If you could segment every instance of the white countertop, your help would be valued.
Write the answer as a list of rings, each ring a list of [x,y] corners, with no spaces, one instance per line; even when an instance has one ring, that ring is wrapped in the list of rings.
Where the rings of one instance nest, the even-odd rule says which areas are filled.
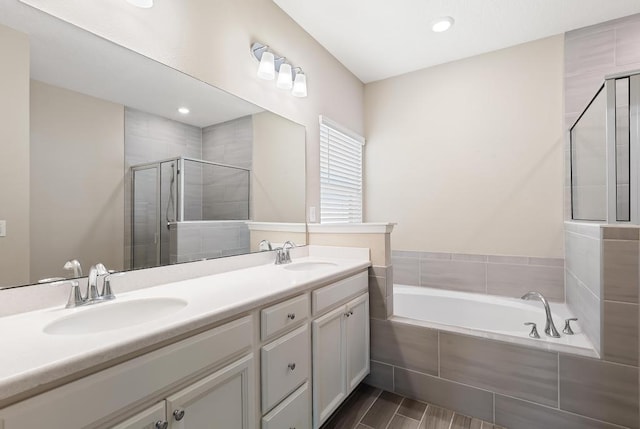
[[[43,385],[55,385],[58,381],[144,349],[254,309],[273,301],[329,283],[336,279],[360,272],[370,266],[367,249],[356,249],[366,251],[351,255],[347,258],[327,256],[332,252],[319,252],[314,256],[294,259],[294,263],[308,261],[321,261],[334,262],[335,266],[309,271],[290,271],[274,264],[262,265],[123,293],[113,290],[118,297],[114,301],[72,309],[63,309],[64,303],[60,303],[55,307],[0,318],[0,336],[2,343],[0,357],[0,406],[6,405]],[[43,332],[43,327],[55,320],[73,314],[130,300],[164,296],[188,301],[187,306],[167,316],[130,327],[83,335],[52,335]]]

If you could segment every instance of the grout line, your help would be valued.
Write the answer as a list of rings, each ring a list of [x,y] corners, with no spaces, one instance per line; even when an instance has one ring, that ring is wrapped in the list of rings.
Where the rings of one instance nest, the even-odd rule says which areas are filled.
[[[425,425],[424,425],[426,428],[426,421],[428,413],[429,407],[432,405],[428,403],[427,402],[427,406],[426,406],[421,419],[420,420],[418,428],[420,428],[422,427],[422,423],[425,422]]]
[[[441,331],[439,330],[437,330],[437,341],[438,361],[438,377],[441,377],[441,350],[440,343]]]
[[[388,429],[391,424],[391,423],[396,415],[400,415],[398,413],[399,408],[400,410],[401,405],[404,400],[404,396],[403,398],[398,404],[391,418],[388,423],[385,427],[384,429]]]
[[[492,396],[493,404],[493,420],[492,422],[495,426],[496,420],[496,393],[494,392]]]
[[[382,389],[379,389],[380,391],[374,398],[370,405],[367,408],[360,418],[355,424],[356,427],[358,424],[362,424],[365,426],[362,422],[362,421],[366,415],[373,406],[383,391]]]
[[[454,411],[451,418],[451,419],[449,423],[448,429],[451,429],[452,427],[453,421],[455,417],[456,413]]]

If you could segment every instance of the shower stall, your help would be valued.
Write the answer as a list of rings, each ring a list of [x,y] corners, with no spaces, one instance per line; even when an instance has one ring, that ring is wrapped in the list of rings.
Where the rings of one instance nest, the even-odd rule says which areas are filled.
[[[246,223],[250,216],[250,169],[241,167],[184,157],[178,157],[131,166],[132,194],[131,232],[132,242],[132,268],[141,268],[243,253],[249,249],[249,238]]]
[[[570,170],[571,192],[571,216],[573,220],[594,221],[606,223],[640,224],[639,203],[639,149],[640,71],[611,76],[607,78],[587,107],[570,129]]]

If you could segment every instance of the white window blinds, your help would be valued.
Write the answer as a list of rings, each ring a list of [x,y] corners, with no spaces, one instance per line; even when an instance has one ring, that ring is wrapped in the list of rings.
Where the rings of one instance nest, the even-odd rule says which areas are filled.
[[[362,159],[364,138],[321,115],[320,120],[320,219],[321,223],[362,223]]]

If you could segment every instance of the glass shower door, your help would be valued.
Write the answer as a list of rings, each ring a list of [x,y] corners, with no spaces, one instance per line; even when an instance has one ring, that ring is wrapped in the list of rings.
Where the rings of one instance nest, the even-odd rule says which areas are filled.
[[[135,167],[132,171],[133,176],[132,203],[132,249],[133,269],[159,266],[160,260],[160,170],[158,165],[150,166]]]

